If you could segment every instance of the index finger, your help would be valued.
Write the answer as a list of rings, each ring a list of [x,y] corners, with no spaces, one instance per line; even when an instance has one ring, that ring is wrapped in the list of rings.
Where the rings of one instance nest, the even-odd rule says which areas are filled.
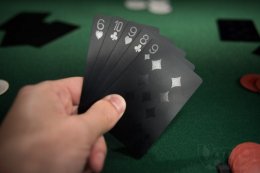
[[[69,93],[71,96],[72,101],[73,105],[78,105],[80,101],[81,91],[82,91],[83,79],[82,77],[71,77],[69,78],[62,79],[54,81],[53,81],[55,84],[56,85],[62,88],[63,88],[67,89]]]

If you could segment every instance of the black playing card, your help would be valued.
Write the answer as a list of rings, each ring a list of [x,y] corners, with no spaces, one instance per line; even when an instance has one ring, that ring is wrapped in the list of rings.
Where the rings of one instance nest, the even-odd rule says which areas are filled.
[[[252,20],[243,20],[225,19],[219,19],[217,22],[219,30],[219,32],[221,40],[226,41],[248,41],[255,42],[255,41],[259,42],[260,40],[260,38],[258,33]]]
[[[199,86],[202,80],[179,59],[174,57],[174,54],[169,53],[167,46],[155,40],[152,40],[127,69],[112,86],[103,94],[105,95],[115,93],[121,94],[126,100],[127,104],[127,109],[123,117],[111,132],[116,137],[136,156],[142,156],[160,135]],[[150,58],[146,58],[148,54]]]
[[[87,94],[87,89],[91,87],[91,85],[90,87],[91,82],[87,76],[90,75],[91,72],[96,60],[96,56],[97,56],[101,47],[106,36],[106,34],[110,24],[110,22],[112,18],[108,16],[96,16],[93,21],[91,35],[91,40],[88,51],[87,58],[86,70],[84,79],[83,84],[80,102],[78,110],[79,113],[85,112],[86,110],[85,106],[86,108]]]

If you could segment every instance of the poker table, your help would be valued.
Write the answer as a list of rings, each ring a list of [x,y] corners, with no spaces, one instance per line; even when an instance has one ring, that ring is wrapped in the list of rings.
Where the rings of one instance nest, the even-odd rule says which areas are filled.
[[[10,89],[4,94],[0,96],[0,113],[2,121],[10,107],[19,89],[24,85],[37,83],[44,80],[52,80],[74,76],[83,76],[85,71],[86,57],[88,49],[92,19],[95,15],[100,14],[122,17],[129,20],[159,28],[161,34],[165,36],[186,52],[188,60],[196,66],[195,72],[203,79],[203,83],[170,124],[161,136],[141,159],[136,159],[130,156],[125,150],[122,144],[109,134],[106,135],[107,143],[109,148],[106,163],[103,172],[150,172],[180,172],[184,173],[197,172],[204,173],[217,172],[216,165],[226,161],[231,151],[237,144],[247,141],[260,142],[260,95],[246,90],[240,85],[239,80],[242,75],[250,73],[260,73],[260,57],[252,53],[259,45],[259,42],[236,42],[220,40],[216,20],[221,19],[249,19],[254,21],[256,27],[260,32],[260,3],[254,0],[206,1],[177,0],[172,1],[173,13],[163,16],[152,14],[147,11],[132,11],[125,8],[122,1],[117,0],[77,1],[8,1],[1,0],[0,5],[0,24],[21,12],[49,12],[46,22],[57,20],[77,25],[77,29],[41,47],[36,47],[28,45],[21,45],[0,47],[0,78],[9,81]],[[5,32],[0,30],[0,41],[4,38]]]

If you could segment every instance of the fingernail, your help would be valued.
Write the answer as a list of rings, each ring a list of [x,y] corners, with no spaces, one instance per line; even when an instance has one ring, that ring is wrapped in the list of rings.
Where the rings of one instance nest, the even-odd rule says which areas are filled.
[[[116,109],[120,114],[121,116],[125,110],[126,106],[126,103],[123,97],[119,95],[115,94],[111,94],[113,95],[109,95],[104,98],[109,101]]]

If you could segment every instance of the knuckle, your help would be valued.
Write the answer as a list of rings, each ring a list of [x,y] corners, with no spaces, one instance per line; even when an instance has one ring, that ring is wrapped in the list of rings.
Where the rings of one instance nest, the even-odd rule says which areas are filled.
[[[39,88],[44,89],[44,90],[53,88],[53,85],[51,81],[45,81],[38,84],[38,86]]]
[[[21,96],[29,96],[34,89],[35,87],[31,85],[27,85],[23,87],[22,87],[19,92],[18,95]]]
[[[17,95],[17,100],[20,100],[20,103],[27,104],[35,104],[37,99],[42,98],[45,94],[45,96],[50,95],[48,94],[52,91],[50,86],[50,88],[47,87],[50,85],[52,85],[48,83],[50,82],[43,82],[39,84],[29,85],[23,86],[19,91]]]
[[[22,87],[19,92],[19,95],[27,96],[33,94],[31,93],[37,92],[48,89],[50,89],[52,85],[50,81],[45,81],[38,84],[32,85],[27,85]]]

